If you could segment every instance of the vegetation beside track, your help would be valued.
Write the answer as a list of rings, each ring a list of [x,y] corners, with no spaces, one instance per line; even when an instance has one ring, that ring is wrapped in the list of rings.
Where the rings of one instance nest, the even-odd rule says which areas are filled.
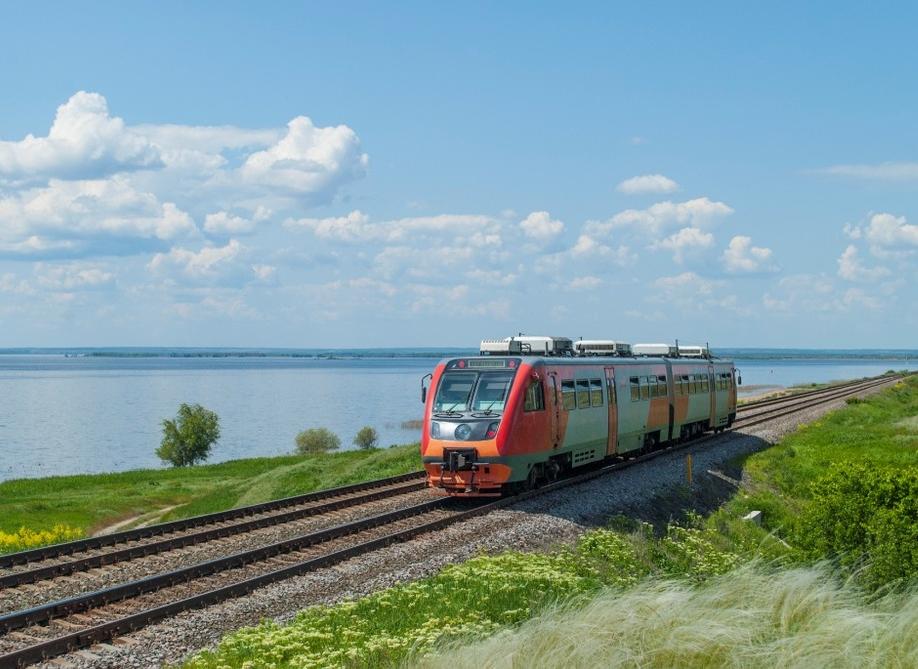
[[[436,576],[346,603],[308,608],[287,626],[269,622],[228,635],[215,651],[203,653],[187,663],[186,669],[221,667],[391,666],[407,662],[430,666],[595,666],[599,665],[656,666],[911,666],[918,655],[918,596],[913,586],[918,564],[905,559],[918,543],[918,377],[912,377],[865,401],[854,402],[787,437],[781,444],[733,463],[744,471],[744,486],[709,518],[689,515],[657,536],[648,524],[619,518],[610,529],[588,532],[577,545],[547,553],[487,555],[445,569]],[[762,528],[741,519],[753,508],[765,512]]]
[[[421,463],[417,444],[322,454],[254,458],[184,468],[146,469],[115,473],[12,480],[0,483],[0,552],[11,552],[77,538],[119,521],[152,513],[157,521],[193,516],[327,488],[421,470]],[[155,511],[175,507],[165,515],[157,516]]]

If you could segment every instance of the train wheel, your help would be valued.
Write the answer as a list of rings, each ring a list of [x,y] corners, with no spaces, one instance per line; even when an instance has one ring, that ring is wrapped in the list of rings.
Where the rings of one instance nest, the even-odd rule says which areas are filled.
[[[538,487],[539,475],[537,466],[533,466],[530,470],[527,478],[526,485],[526,490],[533,490]]]

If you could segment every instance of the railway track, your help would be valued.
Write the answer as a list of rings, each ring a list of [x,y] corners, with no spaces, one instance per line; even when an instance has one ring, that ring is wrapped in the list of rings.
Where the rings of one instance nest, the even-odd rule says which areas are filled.
[[[520,495],[486,503],[440,498],[196,564],[0,616],[0,669],[24,666],[111,639],[189,609],[198,608],[248,593],[263,585],[328,566],[446,526],[542,494],[659,457],[674,450],[698,445],[718,437],[710,434],[694,440],[614,462]],[[896,381],[899,376],[867,380],[787,397],[784,402],[755,405],[752,415],[742,406],[743,417],[734,424],[731,432]],[[347,488],[345,499],[361,494],[362,490],[407,487],[421,479],[418,473],[394,482],[389,479]],[[334,491],[324,491],[311,498],[314,503],[334,498]],[[73,556],[63,545],[55,549]]]

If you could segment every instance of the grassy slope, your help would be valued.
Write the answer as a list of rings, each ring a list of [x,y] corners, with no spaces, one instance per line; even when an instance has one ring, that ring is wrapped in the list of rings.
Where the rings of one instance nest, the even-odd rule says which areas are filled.
[[[918,465],[918,424],[908,422],[918,415],[918,376],[912,376],[888,390],[865,401],[849,404],[844,410],[833,412],[813,423],[803,426],[773,447],[745,458],[741,463],[751,483],[743,493],[735,497],[713,520],[722,521],[738,517],[753,509],[763,510],[766,530],[782,534],[797,521],[809,497],[811,484],[834,466],[842,466],[846,463],[869,462],[882,466],[905,467]]]
[[[861,457],[882,464],[914,466],[918,408],[918,378],[913,378],[893,390],[830,415],[788,437],[781,445],[750,457],[743,463],[753,485],[695,528],[672,527],[664,538],[654,538],[647,527],[589,533],[577,547],[546,555],[507,554],[476,559],[445,570],[439,575],[344,604],[306,609],[291,625],[267,624],[228,635],[215,652],[202,654],[188,665],[196,669],[225,666],[282,667],[367,666],[394,665],[439,648],[451,638],[480,639],[504,628],[502,635],[418,661],[435,666],[532,666],[531,648],[542,638],[545,666],[593,666],[623,663],[627,666],[811,666],[913,665],[918,658],[918,636],[906,633],[918,626],[916,596],[892,595],[879,601],[866,596],[853,584],[818,566],[781,569],[778,565],[793,561],[793,552],[758,527],[738,520],[750,508],[764,509],[767,526],[781,530],[798,516],[808,496],[808,486],[832,464]],[[577,604],[567,612],[551,613],[552,604],[567,601]],[[561,634],[566,645],[559,645],[558,625],[569,625],[582,634]],[[605,616],[603,643],[596,643],[596,620]],[[576,608],[608,588],[584,614]],[[570,664],[553,651],[558,647],[572,651]],[[765,566],[755,556],[781,559]]]
[[[408,445],[367,451],[351,451],[315,456],[287,456],[247,459],[179,469],[139,470],[110,474],[67,476],[16,480],[0,483],[0,531],[12,532],[22,527],[41,529],[63,524],[89,532],[119,520],[174,505],[182,505],[169,514],[167,518],[185,517],[288,496],[309,491],[419,470],[421,466],[417,445]]]

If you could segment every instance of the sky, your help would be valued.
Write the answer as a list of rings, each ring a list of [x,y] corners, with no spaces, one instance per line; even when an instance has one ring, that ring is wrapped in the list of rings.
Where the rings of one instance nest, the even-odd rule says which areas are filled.
[[[0,346],[216,346],[271,347],[476,346],[480,339],[524,333],[641,341],[710,342],[712,346],[867,348],[918,348],[918,55],[913,34],[918,12],[914,5],[846,3],[578,3],[398,3],[90,3],[0,2],[0,320]]]

